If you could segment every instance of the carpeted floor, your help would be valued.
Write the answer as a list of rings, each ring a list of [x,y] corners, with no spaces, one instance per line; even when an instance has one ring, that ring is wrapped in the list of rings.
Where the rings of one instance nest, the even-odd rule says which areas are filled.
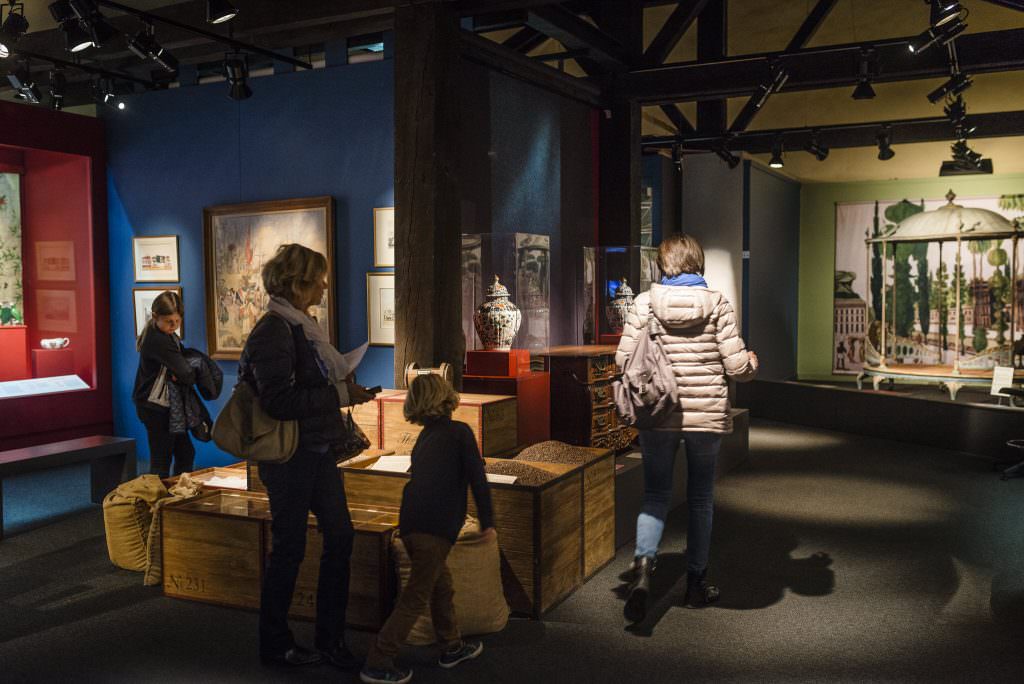
[[[658,571],[652,613],[643,625],[625,627],[616,577],[632,553],[624,547],[615,562],[540,621],[513,620],[502,634],[485,637],[485,655],[450,672],[437,669],[427,648],[408,652],[419,682],[942,681],[1021,681],[1024,659],[1024,480],[999,481],[986,461],[966,455],[779,424],[756,423],[751,431],[752,462],[719,482],[711,573],[724,592],[721,604],[703,611],[680,608],[685,512],[679,510],[670,522]],[[114,569],[107,559],[100,512],[92,509],[0,541],[0,682],[141,682],[356,681],[325,666],[291,673],[264,669],[255,661],[256,614],[167,599],[156,589],[142,587],[140,575]],[[350,637],[355,651],[364,652],[371,635],[357,632]],[[300,623],[296,633],[309,642],[311,625]]]

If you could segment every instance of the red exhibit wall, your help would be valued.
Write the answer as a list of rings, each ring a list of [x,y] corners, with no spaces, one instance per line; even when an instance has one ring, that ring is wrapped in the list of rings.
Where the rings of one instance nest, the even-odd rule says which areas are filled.
[[[41,337],[70,337],[73,350],[75,371],[91,386],[88,390],[30,397],[0,399],[0,450],[93,434],[113,433],[109,315],[109,278],[107,233],[105,140],[103,122],[98,119],[24,105],[0,102],[0,162],[22,160],[22,206],[25,288],[25,314],[31,347],[37,347]],[[34,244],[39,241],[69,241],[74,243],[75,281],[38,281]],[[55,298],[74,303],[74,323],[39,312],[39,289],[64,292]]]

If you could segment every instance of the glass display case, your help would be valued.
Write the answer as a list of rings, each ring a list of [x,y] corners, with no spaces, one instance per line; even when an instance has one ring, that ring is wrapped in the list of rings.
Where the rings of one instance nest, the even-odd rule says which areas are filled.
[[[467,351],[484,347],[474,328],[473,315],[484,302],[487,289],[497,276],[509,292],[510,299],[522,313],[522,324],[512,344],[513,348],[530,349],[544,349],[550,344],[550,322],[551,288],[550,281],[551,245],[550,236],[528,233],[511,233],[507,234],[467,234],[462,236],[462,317]]]
[[[583,302],[595,311],[592,317],[585,318],[583,337],[588,343],[611,344],[617,343],[617,337],[622,331],[623,306],[631,306],[631,297],[648,290],[653,282],[659,282],[661,275],[657,263],[657,248],[639,245],[627,246],[606,246],[594,248],[584,248],[583,260],[584,286]],[[587,328],[586,323],[588,319],[596,321],[596,339]],[[593,272],[592,282],[587,282],[587,272]]]

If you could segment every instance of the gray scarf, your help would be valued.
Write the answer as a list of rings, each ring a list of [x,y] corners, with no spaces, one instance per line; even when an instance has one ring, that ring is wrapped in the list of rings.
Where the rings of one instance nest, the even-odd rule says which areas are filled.
[[[304,312],[299,310],[286,300],[276,296],[271,296],[268,310],[280,316],[293,325],[301,325],[306,338],[312,342],[321,371],[332,384],[343,381],[353,370],[346,359],[331,343],[327,334],[317,321]]]

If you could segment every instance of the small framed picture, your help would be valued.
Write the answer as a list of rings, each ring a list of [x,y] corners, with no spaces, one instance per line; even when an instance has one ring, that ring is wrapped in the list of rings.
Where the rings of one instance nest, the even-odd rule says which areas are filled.
[[[176,282],[180,280],[178,241],[178,235],[133,237],[133,257],[135,282]]]
[[[40,241],[35,243],[36,257],[36,279],[43,281],[75,281],[75,260],[74,241]]]
[[[182,293],[182,287],[137,287],[132,289],[134,318],[137,338],[141,334],[145,326],[152,319],[152,304],[159,295],[166,291],[173,291],[181,297]],[[177,332],[179,337],[184,339],[184,319],[181,326]]]
[[[395,211],[393,207],[374,209],[374,267],[395,267],[395,237],[394,233]]]
[[[368,338],[370,346],[395,346],[395,331],[396,319],[394,274],[369,272],[367,276],[367,303],[368,325]]]
[[[37,315],[37,326],[40,331],[78,333],[77,319],[76,294],[74,290],[52,290],[40,289],[35,292]]]

